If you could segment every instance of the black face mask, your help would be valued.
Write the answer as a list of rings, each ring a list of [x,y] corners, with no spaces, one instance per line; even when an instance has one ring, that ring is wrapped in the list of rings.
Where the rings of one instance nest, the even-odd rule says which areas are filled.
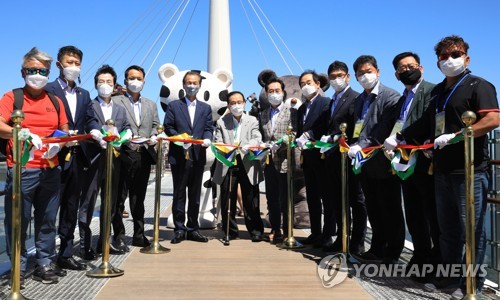
[[[398,73],[399,78],[403,84],[408,85],[415,85],[420,79],[422,75],[420,69],[416,68],[417,69],[408,70],[402,73]]]

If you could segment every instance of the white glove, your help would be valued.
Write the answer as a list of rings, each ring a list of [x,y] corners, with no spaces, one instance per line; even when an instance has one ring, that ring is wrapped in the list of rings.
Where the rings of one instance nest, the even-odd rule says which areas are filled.
[[[388,158],[391,162],[394,157],[394,151],[392,150],[384,150],[384,154],[386,157],[387,158]]]
[[[148,142],[147,141],[148,145],[152,146],[156,145],[157,141],[157,137],[154,135],[152,136],[151,136]]]
[[[449,134],[443,134],[438,137],[434,140],[434,148],[435,150],[438,146],[440,150],[441,149],[447,145],[449,141],[455,137],[455,134],[453,133]]]
[[[348,156],[352,159],[354,159],[359,151],[362,149],[359,145],[352,145],[354,146],[350,146],[350,148],[348,152]]]
[[[270,148],[272,152],[276,152],[280,147],[280,145],[274,142],[273,142],[270,147]]]
[[[383,145],[386,150],[393,151],[399,143],[400,142],[396,137],[396,135],[392,135],[385,139],[385,140]]]
[[[49,145],[48,143],[48,148],[46,152],[43,153],[42,157],[46,159],[51,159],[58,153],[60,149],[60,145],[57,143],[50,143]]]
[[[202,147],[208,148],[206,147],[209,147],[211,144],[211,140],[209,139],[204,139],[202,145],[201,143]]]
[[[69,135],[77,135],[78,134],[78,130],[68,130]]]
[[[331,136],[329,135],[323,135],[320,140],[321,142],[328,143],[331,141]]]
[[[282,138],[282,140],[284,144],[288,144],[289,141],[288,136],[289,135],[284,135]]]
[[[123,139],[127,141],[130,141],[131,140],[133,136],[132,137],[132,133],[130,129],[127,129],[126,132],[122,138]]]
[[[261,149],[270,148],[270,144],[266,143],[261,143],[260,146]]]
[[[167,136],[165,132],[161,132],[163,133],[157,135],[157,138],[167,138]]]
[[[18,133],[18,137],[21,141],[25,141],[30,135],[30,130],[27,128],[22,128]]]
[[[337,142],[341,135],[339,134],[335,135],[333,137],[333,142]]]
[[[107,147],[107,142],[103,140],[101,140],[100,142],[99,140],[99,145],[100,145],[102,149],[106,149]]]
[[[299,148],[303,149],[306,143],[309,139],[305,133],[303,134],[297,139],[296,138],[296,142]]]
[[[31,141],[34,148],[39,150],[40,149],[42,148],[42,141],[40,137],[36,134],[32,133],[30,135],[32,139]]]
[[[90,132],[90,133],[92,136],[92,138],[98,142],[100,142],[102,140],[103,136],[100,130],[94,129],[93,128]]]
[[[70,141],[68,142],[63,146],[68,147],[72,147],[78,145],[78,142],[76,141]]]
[[[248,153],[249,149],[248,145],[244,145],[246,146],[242,146],[240,149],[240,153],[243,155],[246,155]]]

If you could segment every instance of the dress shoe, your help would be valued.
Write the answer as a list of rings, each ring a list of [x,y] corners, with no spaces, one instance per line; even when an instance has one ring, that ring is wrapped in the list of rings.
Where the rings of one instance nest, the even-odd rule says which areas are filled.
[[[363,263],[379,263],[382,261],[381,258],[380,258],[374,254],[373,254],[370,250],[359,254],[356,254],[352,253],[352,256],[358,260]]]
[[[176,244],[181,242],[182,241],[186,239],[186,232],[181,230],[182,231],[179,231],[175,232],[174,236],[171,241],[172,244]]]
[[[45,284],[53,284],[58,283],[58,277],[54,272],[50,264],[49,264],[42,266],[38,266],[35,270],[32,276],[33,280],[39,281]]]
[[[72,257],[59,257],[57,262],[58,266],[64,269],[77,270],[85,270],[87,269],[87,265],[83,263],[81,263],[77,261]]]
[[[126,253],[126,252],[120,249],[118,249],[112,244],[114,243],[110,243],[109,248],[109,254],[112,255],[122,255]],[[98,254],[102,254],[102,245],[97,244],[99,245],[96,248],[96,253]]]
[[[58,266],[56,263],[52,262],[51,261],[50,266],[55,274],[60,277],[63,277],[67,275],[67,271]]]
[[[259,242],[263,241],[263,239],[262,234],[252,234],[251,239],[252,242]]]
[[[141,237],[143,238],[136,239],[134,238],[132,242],[132,245],[138,247],[146,247],[150,246],[151,243],[150,242],[146,237]]]
[[[126,253],[130,251],[130,250],[126,243],[121,238],[117,238],[113,243],[113,246],[117,249],[122,251]]]
[[[342,247],[341,243],[332,243],[332,244],[325,246],[321,249],[325,252],[340,252],[342,251]]]
[[[204,242],[204,243],[208,242],[208,238],[204,236],[198,231],[194,230],[196,231],[191,231],[187,233],[187,239],[190,240],[198,242]]]
[[[85,250],[86,249],[81,249],[80,253],[80,257],[85,260],[91,261],[96,259],[97,257],[97,256],[93,249],[89,248],[91,249]]]
[[[305,245],[309,245],[318,244],[320,241],[321,243],[321,235],[315,235],[311,234],[306,238],[301,241],[301,243]]]

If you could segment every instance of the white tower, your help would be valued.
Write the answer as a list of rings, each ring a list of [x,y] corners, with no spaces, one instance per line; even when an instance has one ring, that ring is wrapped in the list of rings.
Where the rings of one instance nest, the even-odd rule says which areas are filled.
[[[222,68],[229,70],[232,74],[231,51],[230,29],[229,6],[229,0],[210,0],[209,23],[209,36],[208,59],[208,72],[214,74],[217,69]],[[218,78],[224,82],[228,81],[224,78]],[[230,92],[232,89],[232,85],[227,88]]]

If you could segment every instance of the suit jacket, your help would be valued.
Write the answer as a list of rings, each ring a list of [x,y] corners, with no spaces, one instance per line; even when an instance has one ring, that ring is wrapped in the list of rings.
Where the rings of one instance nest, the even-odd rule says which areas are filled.
[[[137,123],[132,105],[129,98],[126,93],[125,95],[118,95],[111,98],[114,104],[122,106],[125,110],[126,114],[133,136],[138,136],[148,138],[157,133],[156,127],[160,124],[156,103],[146,98],[141,96],[140,113],[140,123]],[[157,158],[155,147],[144,143],[144,146],[151,155],[151,163],[155,163]],[[122,149],[123,154],[125,149]]]
[[[416,91],[410,107],[406,121],[404,126],[405,130],[422,131],[422,128],[419,124],[420,120],[424,117],[432,99],[431,92],[435,86],[435,84],[422,80]],[[431,160],[426,157],[421,153],[419,153],[415,170],[415,172],[426,174],[428,170]],[[426,138],[422,136],[410,138],[406,142],[407,144],[420,145],[424,143]],[[406,98],[402,95],[399,105],[399,113]]]
[[[119,133],[124,130],[130,129],[130,125],[127,118],[125,109],[121,106],[113,102],[111,119],[115,120],[115,125]],[[98,98],[97,97],[91,101],[93,113],[101,129],[107,120],[106,120],[102,111]],[[90,158],[92,163],[95,161],[102,151],[100,145],[97,143],[90,143],[89,148]]]
[[[194,124],[191,123],[187,106],[185,99],[181,99],[170,102],[166,109],[164,121],[165,132],[168,136],[172,136],[186,133],[190,135],[195,139],[207,139],[212,140],[214,128],[213,124],[211,107],[207,104],[198,100],[197,100],[195,113]],[[185,161],[185,155],[183,147],[170,143],[169,147],[168,158],[170,164],[173,165]],[[192,145],[189,150],[190,152],[190,159],[196,164],[206,165],[206,149],[200,145]]]
[[[75,118],[73,119],[65,93],[62,88],[58,80],[56,80],[47,84],[44,89],[48,92],[55,94],[59,98],[61,99],[65,109],[68,121],[69,130],[78,130],[78,134],[83,134],[93,129],[100,129],[92,109],[91,100],[89,92],[81,87],[77,87],[77,94],[76,92],[77,100]],[[90,166],[90,157],[88,151],[88,143],[86,142],[79,143],[83,153],[83,162],[85,166]],[[63,147],[59,153],[59,162],[62,163],[69,150],[67,147]]]
[[[282,103],[280,107],[280,111],[277,117],[275,124],[274,130],[272,129],[272,125],[270,117],[271,107],[264,110],[260,115],[260,125],[262,136],[262,140],[267,143],[274,142],[280,139],[287,134],[287,129],[289,125],[291,125],[291,108],[284,103]],[[274,153],[272,155],[274,166],[278,172],[285,173],[287,172],[287,146],[283,142],[278,150]]]
[[[363,125],[357,143],[362,148],[381,145],[390,134],[399,115],[398,104],[401,98],[400,94],[394,90],[385,86],[380,83],[378,93],[373,100],[367,111]],[[387,178],[392,176],[390,161],[382,153],[378,153],[364,164],[362,173],[374,178]],[[358,120],[362,110],[364,102],[362,97],[367,94],[364,92],[355,99],[355,109],[356,121]],[[372,93],[369,97],[375,96]]]
[[[256,118],[246,114],[242,114],[239,127],[240,133],[240,140],[239,145],[243,146],[247,145],[252,146],[260,145],[262,142],[262,137],[259,128],[259,124]],[[234,144],[234,128],[235,128],[232,114],[228,114],[217,121],[216,126],[214,142],[228,144]],[[247,154],[242,158],[243,166],[252,185],[256,185],[264,180],[263,173],[263,162],[258,160],[249,160]],[[228,167],[218,161],[216,167],[213,177],[213,181],[217,184],[222,184],[227,172]]]

